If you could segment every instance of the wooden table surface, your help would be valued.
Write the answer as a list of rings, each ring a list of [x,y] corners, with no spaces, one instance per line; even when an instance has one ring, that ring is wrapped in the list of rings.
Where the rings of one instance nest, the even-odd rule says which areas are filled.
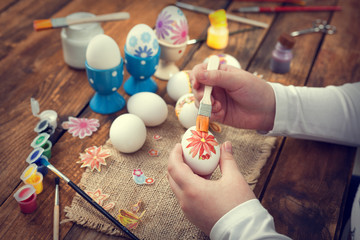
[[[54,173],[49,173],[44,180],[44,191],[37,197],[38,209],[32,214],[22,214],[13,195],[23,184],[19,177],[28,164],[24,161],[32,150],[30,143],[37,136],[33,130],[39,119],[31,114],[30,97],[39,100],[41,110],[52,109],[58,113],[58,127],[51,139],[53,143],[51,163],[74,182],[79,183],[83,171],[76,162],[79,153],[89,146],[101,146],[108,138],[110,125],[114,119],[127,110],[108,115],[95,114],[89,107],[89,101],[95,92],[88,83],[85,71],[72,69],[64,62],[59,29],[35,32],[32,27],[32,20],[64,16],[80,11],[102,14],[119,11],[130,12],[130,20],[103,23],[104,32],[117,42],[124,58],[124,47],[127,34],[134,25],[144,23],[153,27],[161,10],[175,1],[126,0],[122,1],[102,0],[5,0],[0,2],[0,77],[1,81],[0,96],[1,155],[0,186],[0,239],[52,239],[54,192]],[[214,51],[202,43],[188,46],[184,56],[175,64],[187,71],[213,53],[227,53],[237,58],[244,69],[262,74],[265,80],[291,85],[318,87],[358,81],[360,77],[360,13],[360,0],[323,0],[321,5],[340,5],[344,9],[339,12],[322,12],[263,14],[236,14],[241,16],[268,23],[271,27],[231,36],[228,47],[220,51]],[[277,231],[296,239],[339,239],[340,230],[349,183],[354,161],[355,148],[326,143],[279,137],[276,146],[262,171],[255,193],[274,218]],[[310,27],[315,19],[325,20],[338,28],[335,35],[325,35],[318,33],[299,36],[293,51],[294,55],[290,72],[286,74],[273,74],[269,68],[271,53],[280,34]],[[61,129],[60,123],[67,120],[68,116],[95,118],[99,119],[101,126],[95,136],[81,140],[72,136]],[[61,239],[116,239],[69,222],[61,225],[60,233]],[[183,10],[188,20],[190,38],[204,37],[209,23],[206,15]],[[229,12],[237,7],[254,5],[273,6],[277,3],[262,3],[234,1],[202,1],[186,2],[213,9],[226,8]],[[65,219],[64,207],[70,205],[75,193],[69,186],[62,184],[60,194],[61,221]],[[159,88],[158,93],[170,104],[174,104],[166,94],[166,81],[157,80]],[[229,31],[250,27],[244,24],[229,21]],[[307,5],[316,5],[319,1],[309,0]],[[129,98],[121,87],[119,91],[125,98]],[[124,80],[130,75],[125,71]]]

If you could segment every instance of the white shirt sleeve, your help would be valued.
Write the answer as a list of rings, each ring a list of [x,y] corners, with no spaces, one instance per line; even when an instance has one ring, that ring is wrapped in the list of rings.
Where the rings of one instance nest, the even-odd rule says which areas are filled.
[[[269,83],[272,87],[274,91],[276,100],[276,111],[273,131],[267,132],[267,135],[279,136],[280,135],[311,140],[315,140],[360,147],[360,82],[350,83],[338,87],[330,86],[324,88],[285,86],[278,83]]]
[[[259,239],[263,240],[267,239],[278,240],[288,240],[289,238],[276,232],[275,229],[273,219],[266,209],[262,206],[258,199],[252,199],[236,207],[227,213],[221,218],[219,219],[213,227],[210,233],[210,239],[215,240],[237,240],[241,239],[248,240]]]

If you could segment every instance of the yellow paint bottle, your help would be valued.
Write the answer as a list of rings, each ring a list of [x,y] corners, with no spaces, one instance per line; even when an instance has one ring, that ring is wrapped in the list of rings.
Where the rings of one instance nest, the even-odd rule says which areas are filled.
[[[211,25],[208,29],[207,36],[207,44],[210,48],[217,49],[224,49],[228,44],[229,35],[229,31],[227,25],[226,13],[224,9],[221,9],[209,14],[209,17]]]

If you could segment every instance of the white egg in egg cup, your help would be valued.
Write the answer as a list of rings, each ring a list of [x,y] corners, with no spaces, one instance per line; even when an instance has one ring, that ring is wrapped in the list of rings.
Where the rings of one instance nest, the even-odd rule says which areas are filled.
[[[142,92],[151,92],[155,93],[158,88],[156,83],[151,77],[155,72],[158,67],[160,55],[161,50],[159,49],[157,53],[153,56],[145,57],[140,57],[130,54],[127,50],[126,45],[124,49],[125,55],[125,65],[127,70],[131,75],[124,84],[124,89],[127,94],[131,96],[137,93]]]
[[[119,111],[125,107],[126,103],[125,99],[116,91],[121,86],[123,79],[123,61],[124,60],[120,59],[120,64],[112,68],[106,69],[97,69],[90,66],[86,60],[85,65],[88,80],[91,86],[96,92],[90,101],[90,108],[95,112],[102,114],[110,114]]]
[[[161,51],[160,57],[159,66],[154,75],[158,78],[162,80],[168,80],[175,74],[179,72],[179,68],[176,66],[175,62],[180,59],[183,55],[185,51],[189,37],[188,35],[187,38],[185,42],[181,44],[171,44],[159,39],[158,40]]]

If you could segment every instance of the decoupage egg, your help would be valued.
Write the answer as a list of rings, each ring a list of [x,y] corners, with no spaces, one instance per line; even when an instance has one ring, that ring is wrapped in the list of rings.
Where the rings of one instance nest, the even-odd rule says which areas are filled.
[[[217,54],[217,56],[218,56],[220,60],[220,64],[225,64],[233,66],[241,69],[241,66],[238,60],[232,56],[228,54]],[[204,60],[204,63],[208,62],[209,57]]]
[[[187,129],[195,125],[196,125],[196,121],[198,113],[198,109],[195,104],[195,98],[193,93],[188,93],[179,98],[179,99],[176,104],[175,109],[175,113],[182,126]]]
[[[178,101],[179,98],[184,95],[192,92],[190,80],[189,71],[180,71],[172,76],[169,80],[167,84],[167,92],[170,98],[175,101]]]
[[[186,164],[192,169],[194,173],[204,176],[211,174],[215,170],[218,165],[220,157],[220,145],[217,141],[214,136],[210,131],[206,133],[206,132],[197,131],[195,125],[186,131],[182,138],[181,144]]]
[[[157,38],[154,32],[148,25],[144,24],[137,24],[130,30],[127,36],[125,45],[127,52],[131,55],[132,55],[143,58],[154,56],[156,55],[159,49],[159,46]]]
[[[166,104],[164,100],[158,95],[154,93],[150,92],[141,92],[135,94],[129,98],[127,104],[127,108],[128,112],[136,115],[141,118],[144,122],[146,126],[151,127],[157,126],[161,124],[166,120],[168,113],[168,109]]]
[[[140,149],[144,145],[146,138],[146,128],[143,121],[137,116],[132,114],[123,114],[116,118],[113,122],[110,128],[110,138],[111,142],[115,148],[121,152],[126,153],[131,153],[136,151]]]
[[[166,6],[160,13],[157,18],[155,29],[156,35],[159,40],[167,42],[167,43],[176,45],[185,43],[187,41],[188,29],[188,25],[187,20],[184,14],[178,7],[174,6]]]
[[[86,60],[89,66],[96,69],[108,69],[113,68],[119,65],[121,61],[121,55],[120,50],[116,42],[110,37],[104,34],[99,34],[92,38],[89,43],[86,52]]]

